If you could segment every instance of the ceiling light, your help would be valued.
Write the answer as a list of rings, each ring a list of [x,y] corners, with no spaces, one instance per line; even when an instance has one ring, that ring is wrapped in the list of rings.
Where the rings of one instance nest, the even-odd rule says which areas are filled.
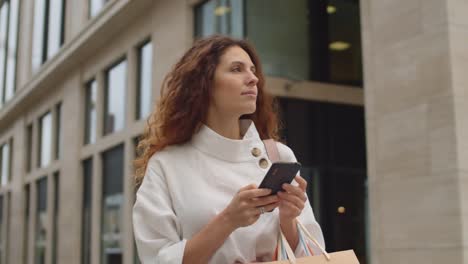
[[[339,208],[338,206],[337,212],[341,214],[344,214],[346,211],[345,207],[341,206]]]
[[[215,10],[214,12],[216,16],[222,16],[231,11],[231,8],[227,6],[218,6]]]
[[[334,14],[336,11],[336,7],[332,5],[328,5],[327,8],[327,13],[330,14]]]
[[[340,41],[336,41],[329,44],[329,49],[335,51],[343,51],[349,49],[351,45],[349,44],[351,43]]]

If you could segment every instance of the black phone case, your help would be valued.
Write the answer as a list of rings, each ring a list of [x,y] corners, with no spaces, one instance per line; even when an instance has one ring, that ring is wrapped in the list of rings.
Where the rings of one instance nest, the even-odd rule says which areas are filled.
[[[301,164],[297,162],[277,162],[272,164],[272,165],[265,176],[260,185],[259,188],[267,188],[272,190],[272,193],[270,195],[276,194],[279,191],[283,190],[282,185],[285,183],[291,183],[301,168]]]

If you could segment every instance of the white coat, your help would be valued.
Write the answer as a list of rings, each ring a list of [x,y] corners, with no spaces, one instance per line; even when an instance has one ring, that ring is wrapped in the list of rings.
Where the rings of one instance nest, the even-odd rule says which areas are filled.
[[[157,153],[150,158],[142,184],[139,189],[133,211],[133,226],[138,253],[142,263],[181,264],[186,242],[228,205],[233,197],[241,187],[254,183],[259,185],[271,164],[262,141],[252,121],[241,120],[241,131],[245,133],[242,140],[228,139],[218,134],[205,125],[193,136],[191,141],[183,145],[171,146]],[[250,226],[236,229],[213,256],[209,263],[245,263],[271,260],[276,247],[279,228],[279,212],[277,207],[273,212],[262,214],[256,223]],[[300,220],[324,247],[322,231],[315,219],[310,203],[306,201],[306,206],[299,217]],[[283,144],[277,143],[281,161],[297,161],[291,149]],[[299,245],[295,252],[296,256],[302,256],[305,250]],[[259,164],[260,159],[267,159],[268,167],[262,168]],[[262,151],[258,157],[252,154],[253,147]],[[316,253],[317,248],[312,247]]]

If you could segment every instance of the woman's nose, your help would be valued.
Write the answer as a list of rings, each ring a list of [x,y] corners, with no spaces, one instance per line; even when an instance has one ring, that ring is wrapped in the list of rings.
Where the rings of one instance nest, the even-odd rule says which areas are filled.
[[[257,84],[258,82],[258,77],[252,72],[250,72],[249,75],[248,84],[249,86],[253,86]]]

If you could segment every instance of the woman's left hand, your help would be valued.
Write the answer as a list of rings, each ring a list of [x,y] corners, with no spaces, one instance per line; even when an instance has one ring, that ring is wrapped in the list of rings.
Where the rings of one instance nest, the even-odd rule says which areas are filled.
[[[307,197],[305,193],[307,185],[307,183],[301,176],[297,175],[295,179],[299,186],[294,186],[290,184],[283,184],[284,191],[278,192],[279,202],[280,202],[279,207],[280,221],[291,221],[300,215],[302,211],[305,206],[305,202],[307,201]]]

